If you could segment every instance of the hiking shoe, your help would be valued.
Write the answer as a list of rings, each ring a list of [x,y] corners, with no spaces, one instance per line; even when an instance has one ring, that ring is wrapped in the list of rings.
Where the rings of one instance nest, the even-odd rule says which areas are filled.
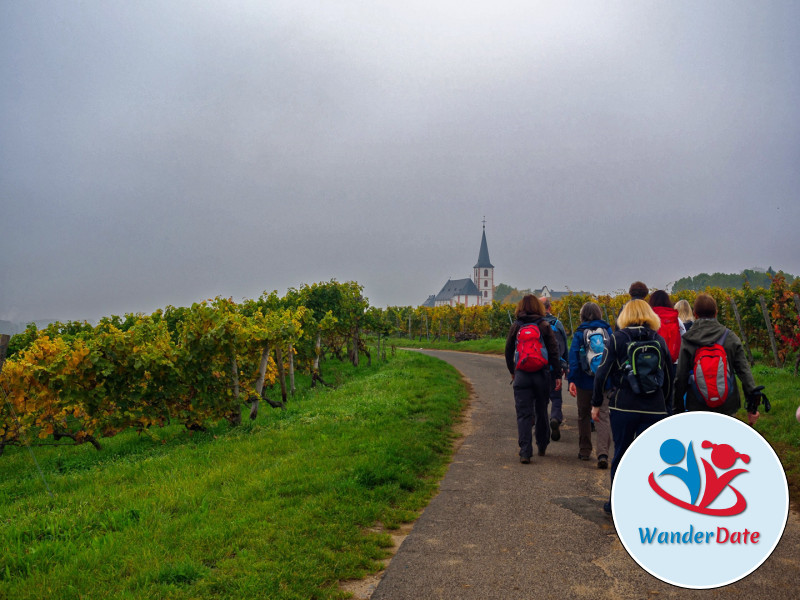
[[[538,449],[538,456],[545,456],[545,454],[546,448],[540,447]]]
[[[520,463],[525,464],[530,464],[531,462],[531,457],[527,456],[520,456]]]
[[[600,469],[607,469],[608,467],[608,457],[605,455],[601,455],[598,457],[597,464],[597,468]]]
[[[578,454],[578,459],[582,461],[587,461],[591,459],[589,458],[591,457]]]
[[[559,429],[561,423],[555,419],[551,419],[550,423],[551,431],[551,441],[558,441],[561,436]]]

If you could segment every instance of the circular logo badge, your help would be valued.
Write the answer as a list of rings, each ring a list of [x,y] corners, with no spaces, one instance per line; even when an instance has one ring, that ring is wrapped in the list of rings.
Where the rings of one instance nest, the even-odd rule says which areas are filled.
[[[767,559],[779,542],[788,519],[789,495],[785,473],[775,452],[761,435],[738,419],[711,412],[690,412],[669,417],[650,427],[637,437],[622,459],[616,472],[612,490],[613,519],[620,541],[634,560],[650,574],[668,583],[685,588],[704,589],[724,586],[747,576]]]

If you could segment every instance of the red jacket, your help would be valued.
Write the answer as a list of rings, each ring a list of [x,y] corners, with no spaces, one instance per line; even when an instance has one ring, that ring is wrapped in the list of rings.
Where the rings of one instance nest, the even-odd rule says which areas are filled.
[[[658,315],[661,321],[661,326],[658,332],[665,340],[673,363],[677,362],[681,347],[681,340],[680,329],[678,321],[678,311],[673,308],[657,306],[658,307],[652,307],[654,312]]]

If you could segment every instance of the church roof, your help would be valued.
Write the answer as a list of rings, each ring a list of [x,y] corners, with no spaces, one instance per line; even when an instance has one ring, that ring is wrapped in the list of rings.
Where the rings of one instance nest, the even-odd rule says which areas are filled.
[[[485,228],[483,231],[481,243],[478,260],[477,264],[472,268],[494,268],[489,259],[488,245],[487,245],[485,233]]]
[[[480,292],[472,279],[465,279],[453,280],[449,279],[440,292],[435,296],[435,301],[448,301],[455,296],[460,295],[480,296]]]
[[[429,295],[427,299],[422,305],[424,307],[431,307],[431,308],[435,307],[435,300],[436,296],[434,295]]]

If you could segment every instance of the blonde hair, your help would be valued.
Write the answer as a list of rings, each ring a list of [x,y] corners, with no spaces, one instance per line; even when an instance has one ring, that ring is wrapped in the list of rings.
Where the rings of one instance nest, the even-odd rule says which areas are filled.
[[[634,299],[625,304],[621,313],[617,320],[617,326],[621,329],[626,327],[643,325],[657,332],[661,325],[660,319],[647,302],[639,299]]]
[[[691,321],[694,319],[692,310],[691,306],[687,300],[682,299],[675,303],[674,308],[679,312],[677,313],[682,322]]]

